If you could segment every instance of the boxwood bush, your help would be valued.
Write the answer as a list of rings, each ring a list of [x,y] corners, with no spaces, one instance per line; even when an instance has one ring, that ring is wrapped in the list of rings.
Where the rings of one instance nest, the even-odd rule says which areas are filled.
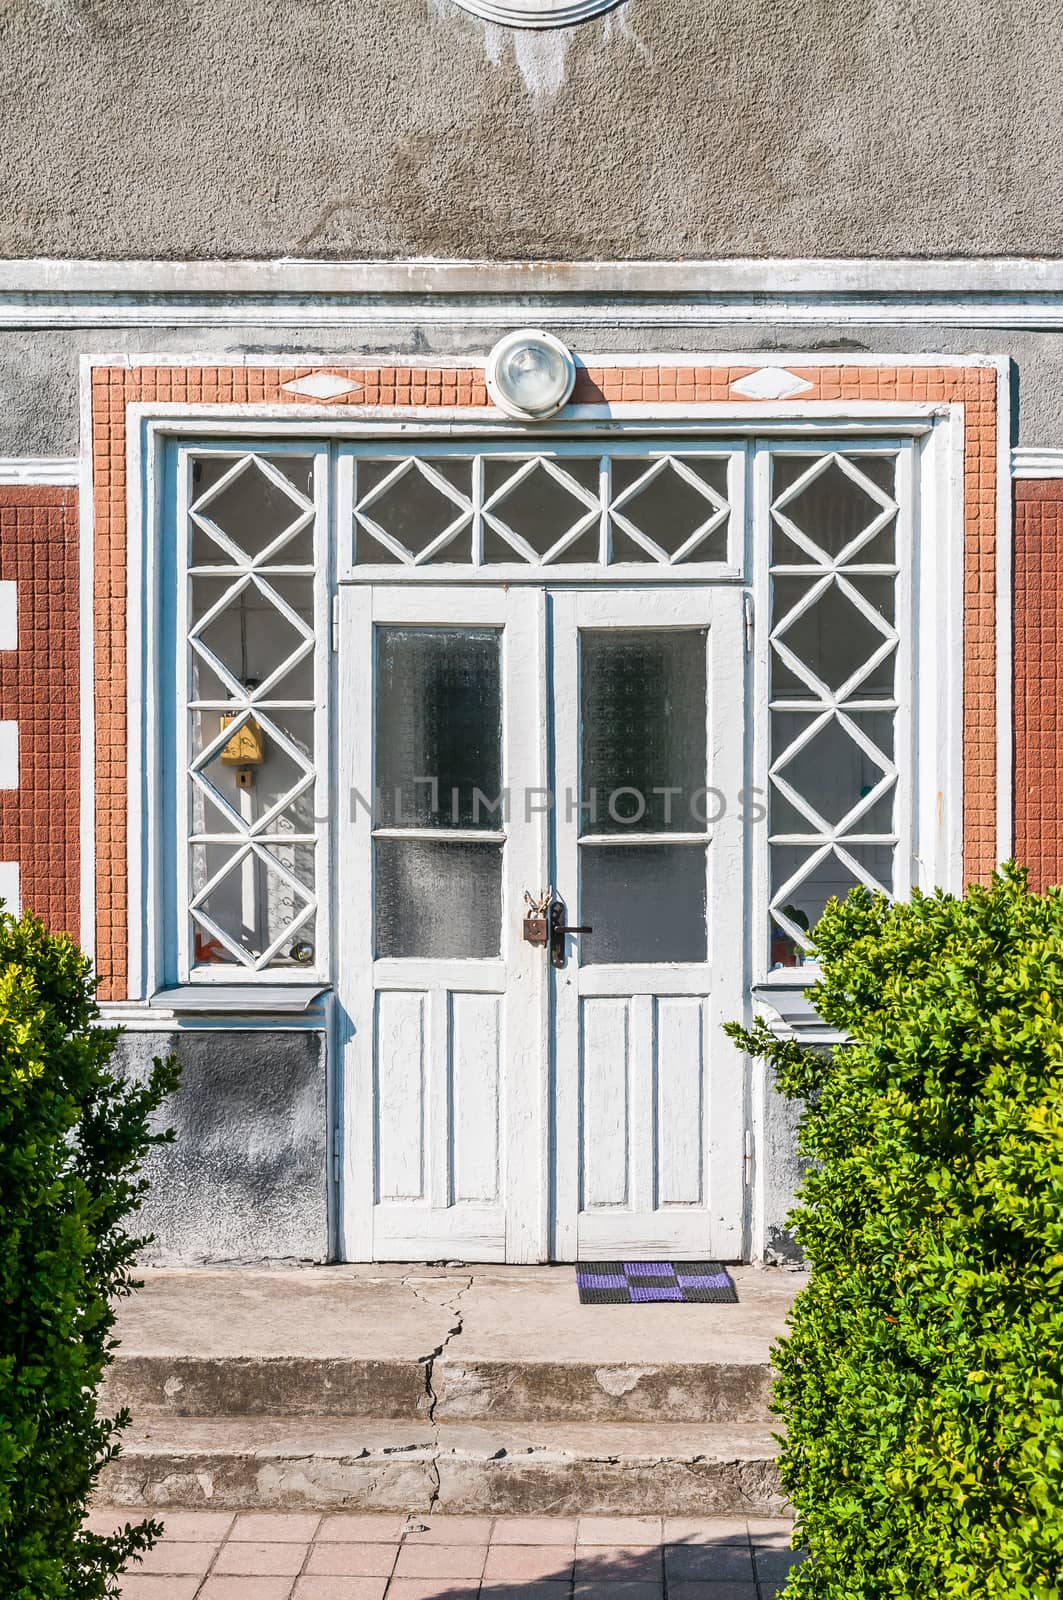
[[[764,1026],[729,1029],[744,1050],[768,1058],[783,1094],[803,1102],[801,1149],[810,1162],[792,1219],[812,1272],[794,1305],[788,1336],[776,1350],[775,1410],[786,1422],[780,1469],[811,1558],[793,1572],[784,1595],[838,1600],[1058,1600],[1063,1593],[1063,892],[1029,893],[1024,873],[1011,867],[961,898],[935,893],[895,906],[862,890],[829,907],[813,933],[824,976],[811,992],[819,1014],[852,1041],[827,1053],[775,1039]]]
[[[137,1287],[130,1272],[141,1243],[126,1227],[145,1186],[136,1173],[146,1149],[168,1136],[149,1131],[149,1118],[177,1083],[175,1063],[158,1061],[146,1085],[126,1085],[108,1070],[117,1033],[100,1028],[88,962],[67,936],[51,937],[37,919],[0,914],[0,1594],[7,1600],[82,1600],[117,1592],[113,1577],[162,1530],[150,1521],[105,1538],[80,1529],[100,1468],[114,1453],[126,1416],[100,1417],[95,1392],[112,1353],[113,1301]]]

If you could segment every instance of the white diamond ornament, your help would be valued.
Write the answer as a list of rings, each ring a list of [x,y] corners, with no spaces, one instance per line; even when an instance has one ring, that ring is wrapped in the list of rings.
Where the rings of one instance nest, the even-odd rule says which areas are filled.
[[[752,399],[774,400],[790,398],[810,390],[813,386],[810,382],[785,369],[773,367],[758,370],[732,383],[730,387],[733,392]]]
[[[284,391],[306,397],[323,400],[335,398],[362,388],[360,384],[332,373],[321,372],[312,374],[306,377],[288,382],[281,386]]]

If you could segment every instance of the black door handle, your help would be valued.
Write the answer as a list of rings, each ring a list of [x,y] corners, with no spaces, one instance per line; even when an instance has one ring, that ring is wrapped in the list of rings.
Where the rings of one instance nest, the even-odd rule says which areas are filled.
[[[566,954],[565,937],[571,934],[593,933],[593,928],[585,925],[571,926],[564,924],[565,908],[561,901],[555,900],[551,905],[549,914],[550,928],[550,954],[551,964],[556,968],[563,968],[566,963]]]

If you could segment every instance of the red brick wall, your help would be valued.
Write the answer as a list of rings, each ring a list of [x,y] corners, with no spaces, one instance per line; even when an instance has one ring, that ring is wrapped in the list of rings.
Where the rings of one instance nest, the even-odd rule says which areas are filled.
[[[97,960],[105,998],[123,998],[127,980],[127,828],[125,612],[126,536],[126,407],[133,402],[184,402],[207,405],[308,403],[306,397],[284,392],[283,385],[320,369],[349,378],[358,388],[326,403],[355,411],[366,406],[484,406],[488,401],[481,369],[430,366],[358,367],[329,366],[325,368],[128,366],[99,367],[93,371],[92,400],[95,523],[96,780]],[[786,366],[811,384],[802,400],[961,403],[965,417],[964,868],[967,879],[986,879],[996,864],[996,704],[995,671],[997,375],[993,366],[941,367],[868,365]],[[573,398],[576,403],[725,402],[740,416],[745,400],[730,387],[757,367],[666,366],[590,368],[580,372]]]
[[[1014,717],[1015,739],[1014,796],[1015,858],[1029,867],[1034,888],[1063,883],[1063,480],[1018,481],[1014,491]]]
[[[77,491],[68,487],[0,486],[0,579],[17,584],[18,647],[0,653],[0,719],[17,721],[19,732],[19,788],[0,792],[0,860],[19,864],[22,905],[40,915],[51,930],[79,935],[79,760],[79,548]]]

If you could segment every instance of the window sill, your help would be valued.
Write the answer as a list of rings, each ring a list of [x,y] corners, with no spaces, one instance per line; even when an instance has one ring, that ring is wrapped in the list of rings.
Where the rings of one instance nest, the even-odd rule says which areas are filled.
[[[204,984],[200,985],[184,985],[158,991],[151,996],[150,1008],[176,1014],[219,1015],[224,1014],[265,1015],[299,1015],[307,1013],[329,990],[330,985],[243,985]]]

